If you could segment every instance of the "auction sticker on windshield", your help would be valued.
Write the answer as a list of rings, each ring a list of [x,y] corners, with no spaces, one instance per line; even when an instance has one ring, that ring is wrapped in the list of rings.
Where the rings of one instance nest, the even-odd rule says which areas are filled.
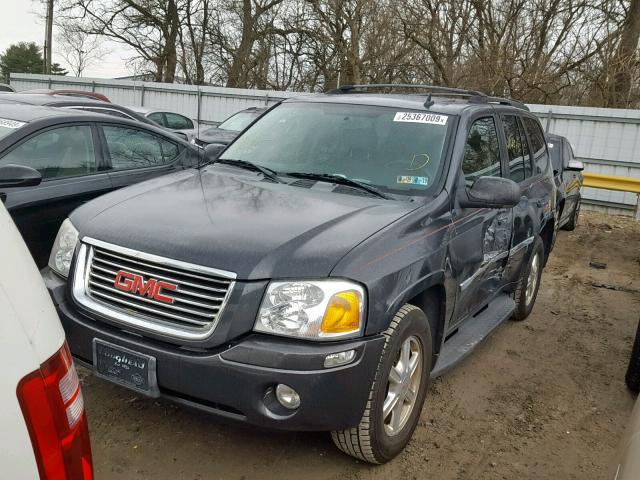
[[[0,127],[15,129],[22,127],[26,123],[14,120],[0,118]]]
[[[427,113],[407,112],[396,112],[393,122],[406,122],[419,123],[441,125],[446,125],[447,121],[447,116]]]

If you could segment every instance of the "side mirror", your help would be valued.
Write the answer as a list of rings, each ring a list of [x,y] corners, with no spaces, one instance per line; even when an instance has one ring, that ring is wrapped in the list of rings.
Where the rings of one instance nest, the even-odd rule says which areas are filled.
[[[10,164],[0,167],[0,188],[36,186],[40,184],[42,180],[41,173],[31,167],[13,164]]]
[[[218,144],[208,144],[204,149],[205,155],[208,160],[216,160],[220,154],[226,147],[226,145]]]
[[[564,170],[571,171],[583,171],[584,169],[584,164],[582,161],[574,159],[570,159],[567,166]]]
[[[512,180],[500,177],[492,177],[484,176],[478,178],[473,184],[470,189],[467,189],[460,202],[461,207],[479,208],[498,208],[511,207],[518,204],[522,196],[519,185]]]

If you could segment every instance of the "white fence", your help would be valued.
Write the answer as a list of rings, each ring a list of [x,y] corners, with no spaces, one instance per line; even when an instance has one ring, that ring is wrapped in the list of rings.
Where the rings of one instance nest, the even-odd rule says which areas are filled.
[[[171,84],[131,81],[22,74],[11,74],[11,84],[18,91],[22,90],[46,88],[87,90],[102,93],[116,103],[127,106],[140,106],[165,109],[186,115],[203,123],[218,123],[237,111],[250,107],[270,105],[285,98],[300,95],[294,92],[289,92]],[[587,171],[636,178],[640,178],[640,110],[631,110],[545,105],[529,105],[531,111],[539,116],[546,131],[566,136],[572,143],[576,156],[585,162]],[[637,201],[635,194],[585,188],[583,194],[585,202],[593,208],[603,209],[611,213],[632,214]]]

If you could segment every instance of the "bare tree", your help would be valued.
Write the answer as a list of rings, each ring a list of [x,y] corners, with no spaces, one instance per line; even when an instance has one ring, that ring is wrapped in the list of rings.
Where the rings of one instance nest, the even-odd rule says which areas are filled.
[[[86,68],[93,64],[107,53],[100,38],[95,35],[91,35],[83,31],[77,24],[70,23],[57,24],[59,33],[56,38],[58,47],[57,52],[66,62],[74,76],[80,77]]]

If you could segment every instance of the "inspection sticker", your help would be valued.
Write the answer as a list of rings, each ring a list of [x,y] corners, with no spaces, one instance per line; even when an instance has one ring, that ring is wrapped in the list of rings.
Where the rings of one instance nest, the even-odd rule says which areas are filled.
[[[427,113],[407,112],[396,112],[393,122],[405,122],[420,123],[440,125],[446,125],[447,121],[447,116]]]
[[[15,129],[16,129],[21,127],[26,124],[23,122],[7,119],[0,118],[0,127]]]
[[[397,184],[402,184],[424,185],[424,186],[428,185],[428,177],[420,176],[397,176]]]

